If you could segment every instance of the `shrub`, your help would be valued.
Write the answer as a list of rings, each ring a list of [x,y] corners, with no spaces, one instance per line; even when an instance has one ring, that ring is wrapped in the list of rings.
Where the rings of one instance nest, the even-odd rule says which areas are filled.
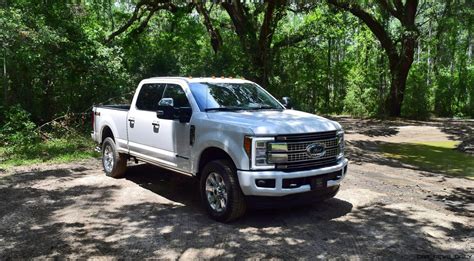
[[[14,153],[30,147],[39,142],[39,138],[35,130],[36,126],[31,120],[31,114],[26,111],[19,105],[15,105],[6,110],[4,117],[4,123],[0,130],[0,141],[3,147],[4,145],[6,153]]]
[[[367,75],[364,69],[356,68],[350,72],[349,82],[347,88],[347,93],[344,100],[344,111],[356,117],[373,116],[377,114],[379,110],[378,97],[378,89],[377,91],[375,80],[372,75]]]

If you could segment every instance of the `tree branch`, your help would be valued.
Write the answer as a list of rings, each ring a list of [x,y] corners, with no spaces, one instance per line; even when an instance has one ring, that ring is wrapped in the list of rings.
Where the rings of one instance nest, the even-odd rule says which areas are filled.
[[[161,10],[168,10],[173,13],[178,11],[178,7],[171,2],[173,1],[167,0],[142,0],[137,3],[130,19],[123,25],[117,30],[113,32],[105,39],[106,43],[110,42],[117,36],[121,34],[131,27],[135,22],[140,21],[144,14],[148,11],[150,12],[143,22],[142,21],[138,28],[134,30],[134,33],[138,33],[144,31],[149,21],[153,15],[156,11]]]
[[[210,36],[211,40],[211,44],[213,49],[216,54],[222,46],[222,38],[219,31],[213,25],[209,15],[209,11],[206,10],[203,3],[197,0],[196,5],[196,9],[200,15],[202,15],[204,19],[204,24]]]
[[[292,46],[303,41],[307,39],[306,35],[303,33],[299,33],[292,35],[284,38],[284,39],[277,42],[273,44],[273,49],[277,50],[278,49],[287,46]]]
[[[132,31],[133,32],[131,33],[136,35],[142,33],[145,29],[147,27],[148,23],[153,15],[154,15],[155,11],[156,10],[150,10],[146,18],[140,24],[137,28]]]
[[[136,5],[132,15],[130,19],[123,25],[118,29],[110,34],[106,39],[106,41],[107,43],[114,39],[115,37],[124,32],[132,25],[134,24],[134,22],[140,19],[142,15],[140,11],[142,7],[143,6],[148,2],[144,0],[142,0]]]
[[[387,11],[393,16],[397,18],[397,19],[401,21],[403,18],[403,16],[401,10],[395,8],[387,1],[389,0],[379,0],[377,1],[381,7]]]
[[[402,11],[404,8],[403,4],[401,0],[393,0],[395,6],[397,10]]]
[[[268,1],[267,4],[268,5],[265,11],[264,19],[260,30],[259,38],[258,43],[259,47],[261,50],[265,50],[269,44],[268,41],[269,37],[271,40],[271,34],[272,21],[274,18],[274,14],[276,5],[275,1]]]
[[[415,25],[415,21],[418,5],[418,0],[407,0],[405,5],[405,9],[404,11],[405,15],[405,19],[404,24],[402,21],[402,24],[406,27],[411,30],[413,30]]]
[[[235,28],[235,32],[236,32],[239,38],[243,48],[249,51],[251,47],[252,42],[256,43],[256,37],[254,32],[253,27],[250,22],[240,2],[241,1],[232,1],[232,3],[226,2],[222,2],[221,4],[228,14]]]
[[[354,3],[341,2],[340,0],[328,0],[329,3],[336,7],[350,12],[357,17],[363,21],[377,38],[380,42],[382,47],[386,52],[390,59],[391,60],[395,60],[399,57],[394,43],[390,36],[385,30],[382,24],[378,21],[371,15],[365,11],[358,5]]]

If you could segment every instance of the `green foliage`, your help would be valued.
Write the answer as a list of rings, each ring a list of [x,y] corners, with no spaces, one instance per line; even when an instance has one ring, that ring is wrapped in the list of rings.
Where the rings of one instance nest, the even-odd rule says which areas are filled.
[[[6,109],[9,104],[18,104],[31,113],[31,121],[40,125],[68,112],[85,112],[93,105],[133,91],[140,79],[155,76],[221,76],[246,77],[255,73],[248,56],[244,52],[228,14],[220,5],[206,5],[213,24],[220,31],[223,41],[222,49],[215,54],[211,47],[209,34],[197,12],[170,12],[166,10],[156,11],[142,32],[138,23],[109,43],[105,41],[106,37],[129,20],[135,1],[46,1],[34,0],[30,1],[7,1],[0,9],[0,61],[6,60],[7,77],[2,77],[2,88],[5,81],[7,97],[0,91],[1,107]],[[291,96],[297,108],[314,113],[326,114],[346,112],[358,116],[377,116],[384,113],[383,105],[387,97],[391,79],[387,56],[369,29],[355,17],[346,12],[339,12],[325,3],[305,11],[286,11],[277,25],[270,48],[268,77],[269,83],[268,90],[277,97]],[[420,5],[418,20],[420,27],[420,35],[415,52],[415,58],[408,80],[403,111],[405,117],[425,117],[429,115],[474,117],[474,82],[472,30],[473,10],[467,1],[443,2],[429,1]],[[394,39],[404,32],[398,30],[400,22],[372,8],[370,12],[375,13]],[[251,22],[262,23],[263,12]],[[257,12],[258,5],[250,5],[249,13]],[[288,44],[275,45],[288,40]]]
[[[448,68],[444,68],[439,70],[435,83],[435,112],[437,115],[445,117],[454,115],[457,109],[455,100],[456,98],[456,82],[460,79],[458,79],[456,74],[452,73]]]
[[[365,70],[361,67],[357,67],[352,70],[350,74],[347,94],[344,100],[344,111],[352,115],[360,117],[367,116],[375,116],[378,110],[377,95],[377,90],[374,86],[374,83],[369,80],[375,80],[370,78],[370,77]]]
[[[426,82],[426,77],[425,79],[426,71],[426,66],[423,64],[416,64],[411,70],[409,75],[406,89],[405,96],[402,108],[402,115],[409,118],[420,119],[427,119],[429,116],[431,111],[430,94],[430,89]]]
[[[36,130],[35,132],[36,126],[31,120],[31,115],[20,106],[16,105],[9,108],[5,113],[3,126],[0,129],[0,142],[5,149],[5,153],[9,154],[18,152],[23,150],[27,150],[33,146],[38,143],[39,139]]]
[[[42,142],[35,143],[26,148],[20,149],[11,154],[6,147],[0,147],[0,168],[5,168],[13,166],[47,162],[54,163],[67,162],[99,156],[93,149],[95,145],[89,137],[81,135],[69,135],[68,137],[60,138],[55,138]]]
[[[61,1],[51,1],[44,5],[36,5],[38,1],[26,2],[19,1],[11,4],[9,8],[0,9],[0,35],[3,39],[8,77],[8,94],[7,99],[10,104],[19,103],[24,108],[31,112],[33,121],[40,123],[45,122],[56,116],[69,111],[80,112],[87,110],[93,103],[100,102],[133,88],[124,66],[122,48],[117,46],[107,46],[102,42],[106,31],[95,23],[94,17],[88,14],[83,6],[67,4]]]

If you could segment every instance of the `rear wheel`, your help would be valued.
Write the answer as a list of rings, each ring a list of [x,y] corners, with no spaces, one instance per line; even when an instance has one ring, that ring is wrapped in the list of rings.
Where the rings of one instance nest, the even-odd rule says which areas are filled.
[[[124,176],[127,166],[127,159],[125,154],[118,153],[115,143],[112,138],[108,137],[103,141],[102,148],[102,162],[104,170],[107,176],[115,178],[121,178]]]
[[[208,163],[203,169],[200,182],[200,188],[202,200],[209,215],[214,219],[221,222],[229,222],[239,218],[246,212],[246,205],[244,197],[239,185],[235,169],[232,164],[232,163],[226,160],[217,160]]]

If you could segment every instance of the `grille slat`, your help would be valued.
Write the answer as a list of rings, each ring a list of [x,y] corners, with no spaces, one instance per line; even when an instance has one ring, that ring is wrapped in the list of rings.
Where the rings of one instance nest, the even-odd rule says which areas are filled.
[[[311,133],[299,134],[279,135],[275,137],[276,142],[277,141],[285,141],[289,142],[292,141],[296,142],[301,141],[306,141],[319,140],[333,138],[336,136],[336,131],[328,131],[326,132]]]
[[[337,147],[337,139],[335,138],[331,139],[321,140],[315,140],[302,142],[288,143],[288,150],[289,152],[298,151],[306,151],[306,147],[311,144],[313,143],[317,143],[324,144],[326,148],[330,148]]]
[[[315,167],[324,167],[331,166],[337,164],[337,160],[336,158],[332,158],[332,159],[309,161],[297,163],[276,164],[276,168],[278,169],[289,170],[301,169]]]

